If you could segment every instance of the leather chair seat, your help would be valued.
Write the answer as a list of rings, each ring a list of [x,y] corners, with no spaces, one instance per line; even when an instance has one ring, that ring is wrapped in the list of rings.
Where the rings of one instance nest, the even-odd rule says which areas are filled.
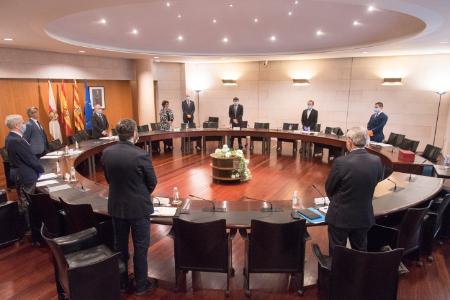
[[[106,245],[103,244],[87,249],[79,251],[65,255],[66,260],[69,266],[69,268],[73,268],[82,267],[95,264],[100,262],[110,257],[114,254]],[[119,269],[120,273],[125,272],[125,267],[124,263],[119,259]]]

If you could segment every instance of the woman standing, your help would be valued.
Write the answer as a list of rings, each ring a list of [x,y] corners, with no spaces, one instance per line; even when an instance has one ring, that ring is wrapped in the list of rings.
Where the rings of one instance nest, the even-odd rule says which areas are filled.
[[[162,103],[162,108],[160,111],[160,122],[161,130],[170,130],[174,119],[173,111],[169,108],[169,101],[165,100]],[[165,140],[164,141],[164,151],[172,151],[173,147],[173,144],[172,139],[167,139]]]

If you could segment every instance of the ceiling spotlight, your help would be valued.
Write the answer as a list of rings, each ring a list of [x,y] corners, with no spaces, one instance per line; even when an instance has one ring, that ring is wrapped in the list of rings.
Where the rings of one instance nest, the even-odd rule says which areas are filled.
[[[2,39],[4,40],[2,41],[13,41],[13,38],[6,37]]]
[[[295,1],[294,2],[295,5],[299,4],[299,1],[297,0]]]
[[[177,18],[181,18],[182,16],[183,15],[179,14],[178,13]]]
[[[369,5],[367,9],[368,12],[372,12],[376,10],[375,6],[371,5]]]
[[[270,38],[270,41],[275,42],[277,40],[276,36],[272,35]]]
[[[253,19],[254,23],[258,23],[259,19],[258,21],[258,18],[254,18],[254,21]]]
[[[183,39],[184,39],[182,35],[179,35],[177,38],[178,41],[183,41]]]
[[[316,32],[316,36],[323,36],[325,33],[321,30],[317,30]]]
[[[292,16],[292,11],[289,11],[288,14],[290,16]]]
[[[382,85],[387,86],[395,86],[402,85],[402,78],[383,78],[383,80]]]
[[[233,4],[231,4],[227,5],[231,8],[233,7]]]
[[[159,57],[157,56],[155,56],[154,59],[159,59]]]
[[[352,24],[353,24],[353,26],[357,27],[355,26],[360,26],[363,24],[357,20],[354,20]]]
[[[368,54],[370,52],[366,51],[363,51],[362,54]]]
[[[223,43],[228,43],[229,39],[226,37],[225,37],[222,39]]]
[[[216,21],[218,20],[214,19],[211,21],[215,24],[218,22]]]
[[[308,86],[310,85],[310,81],[307,79],[293,79],[292,82],[293,80],[293,85],[296,86]]]
[[[171,3],[170,2],[166,2],[166,7],[170,7],[171,5]]]
[[[80,50],[77,52],[82,53],[86,53],[86,51],[84,50]]]
[[[137,29],[133,29],[131,32],[132,34],[137,35],[139,33]]]

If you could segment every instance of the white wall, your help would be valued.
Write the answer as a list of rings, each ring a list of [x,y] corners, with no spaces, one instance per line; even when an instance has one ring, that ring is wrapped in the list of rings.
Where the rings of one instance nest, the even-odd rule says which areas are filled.
[[[135,80],[135,75],[134,66],[132,61],[128,59],[113,58],[90,56],[84,54],[76,55],[42,51],[26,50],[7,48],[0,48],[0,78],[17,78],[68,79],[129,80]]]

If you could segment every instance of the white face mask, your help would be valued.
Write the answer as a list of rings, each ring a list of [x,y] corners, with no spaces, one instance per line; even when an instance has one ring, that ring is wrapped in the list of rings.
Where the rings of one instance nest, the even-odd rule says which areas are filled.
[[[374,113],[379,113],[380,111],[381,110],[377,107],[374,108]]]
[[[308,109],[312,109],[314,107],[312,105],[308,105]]]
[[[190,96],[186,97],[186,100],[190,101],[192,99],[189,97]]]
[[[26,130],[26,124],[22,124],[19,130],[22,134],[24,134]]]
[[[233,104],[237,106],[238,104],[238,102],[232,102],[235,103]]]

